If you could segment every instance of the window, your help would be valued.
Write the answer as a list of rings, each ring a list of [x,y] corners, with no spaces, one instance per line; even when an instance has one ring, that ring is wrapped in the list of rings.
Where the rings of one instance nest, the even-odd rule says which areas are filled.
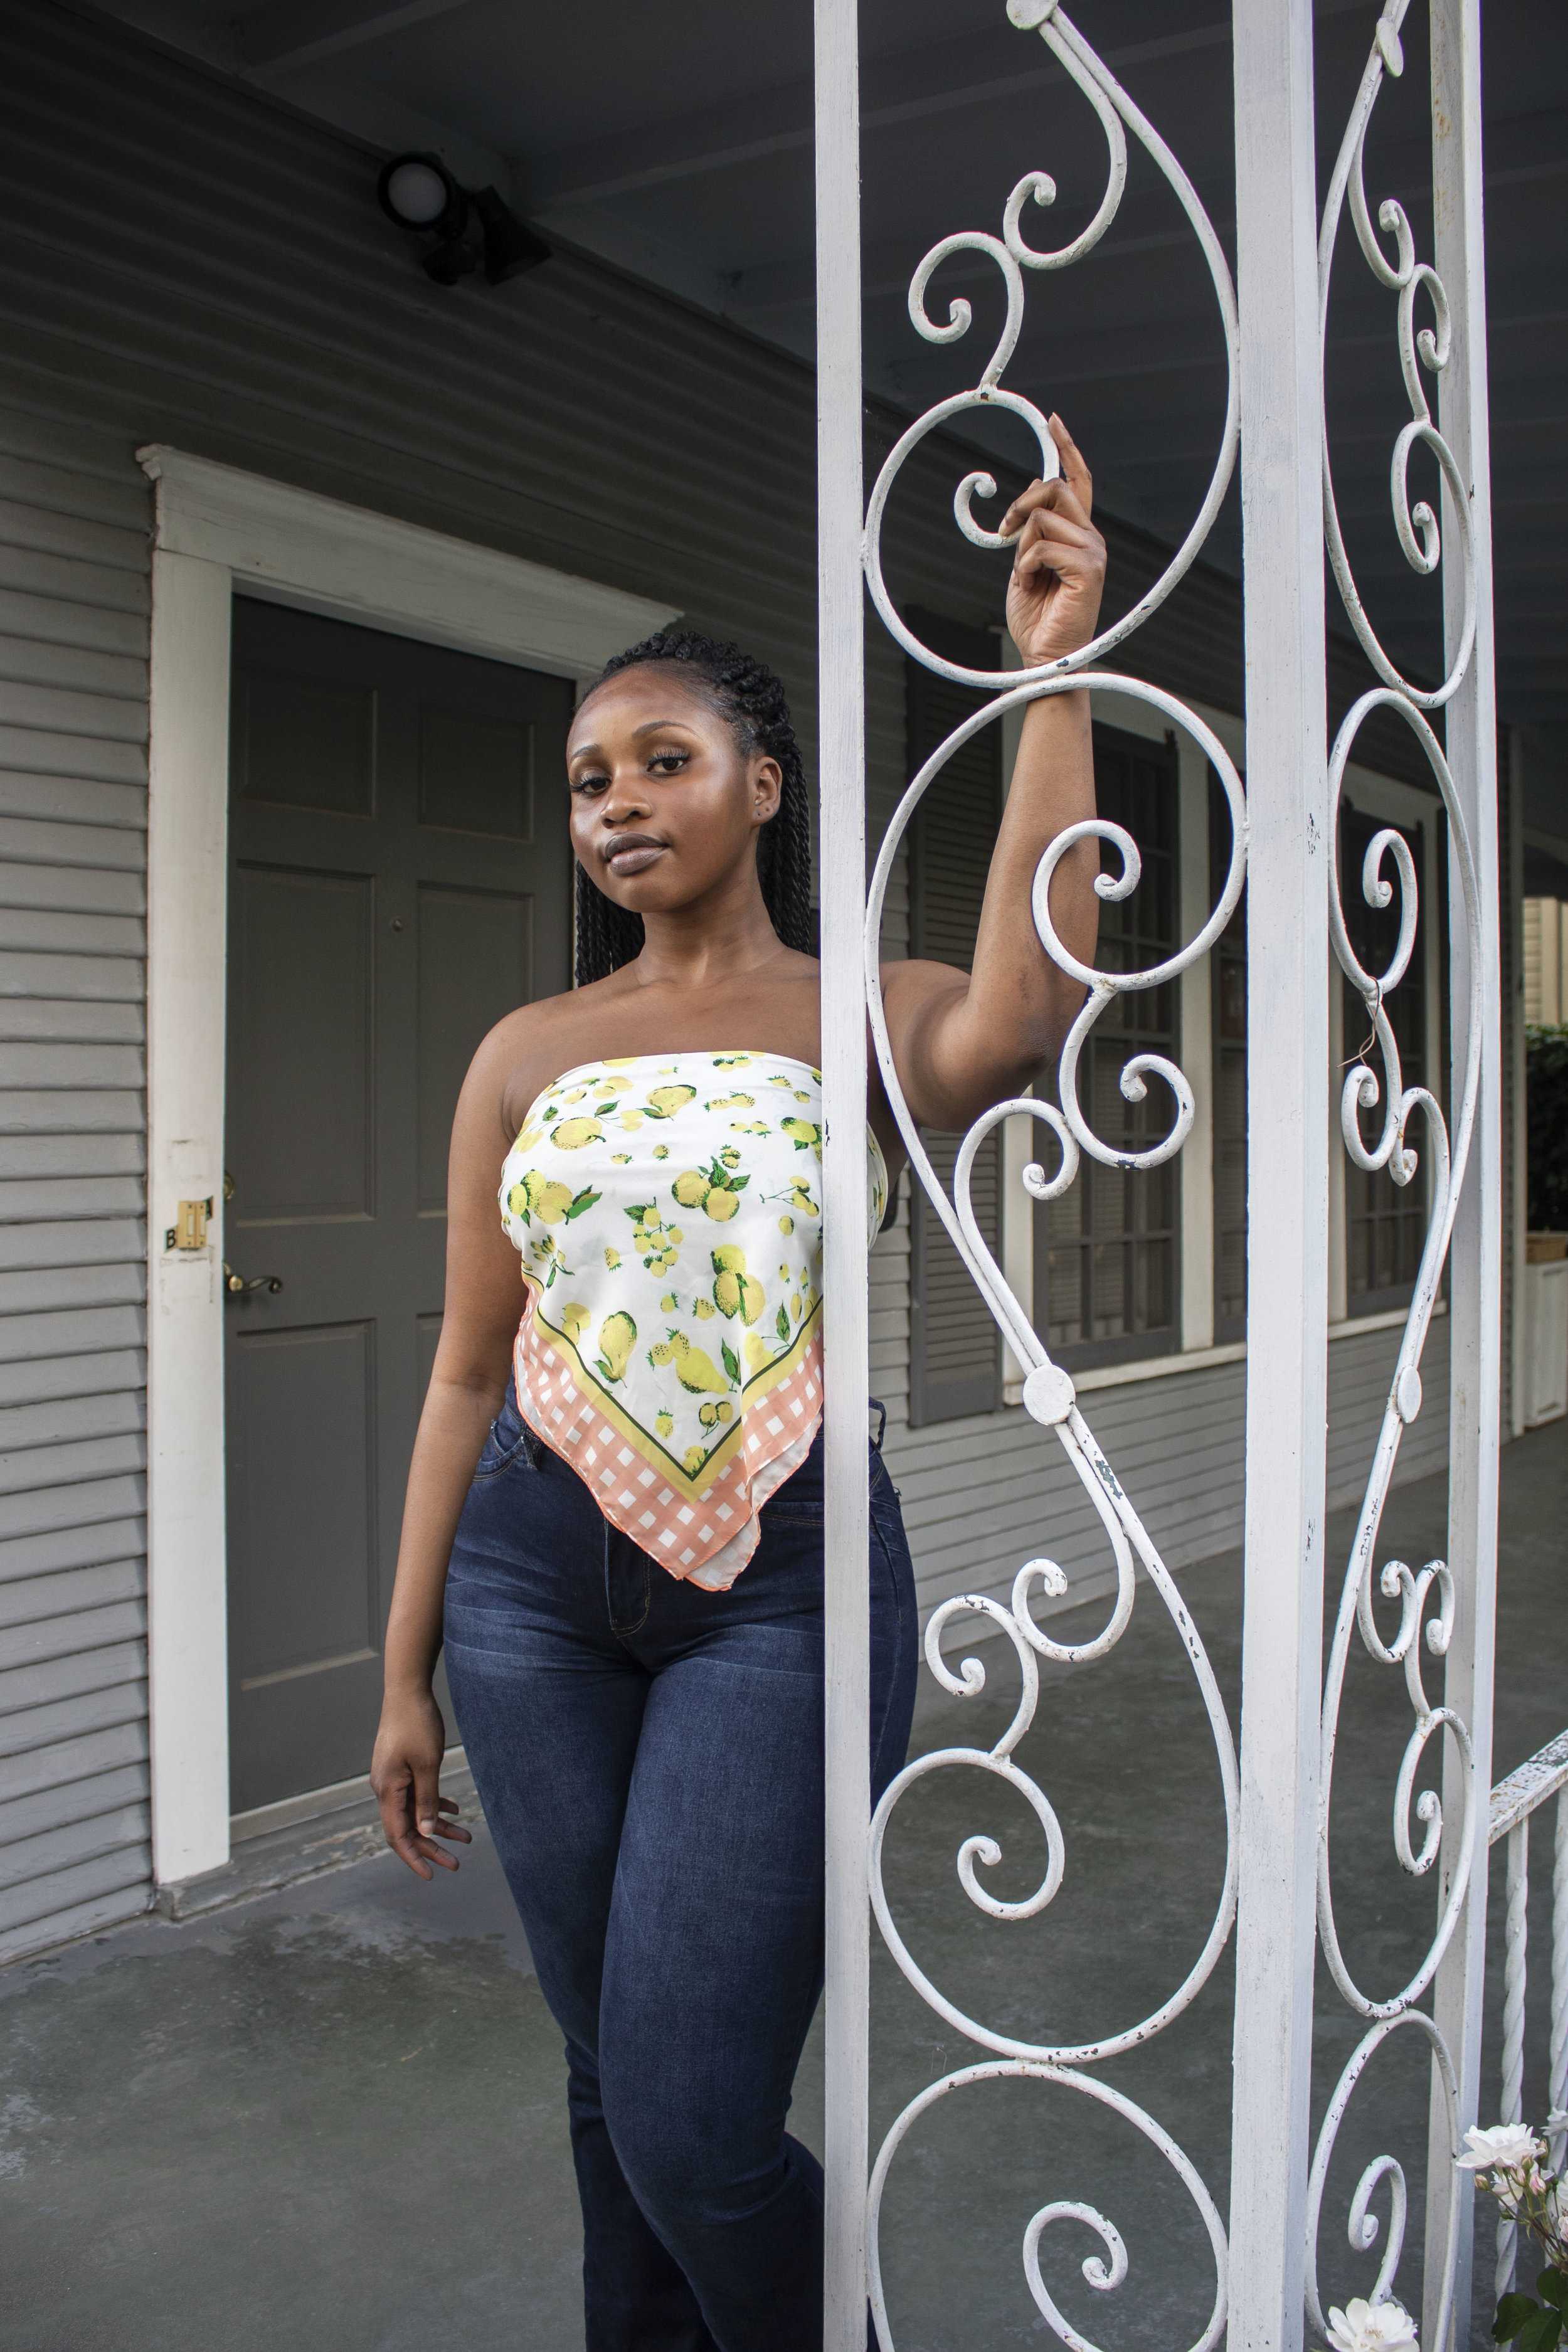
[[[924,794],[910,833],[910,953],[969,970],[1002,802],[1001,732],[995,725],[984,729],[955,754]],[[994,1410],[1002,1402],[1000,1339],[995,1323],[921,1188],[910,1178],[910,1423],[919,1425]],[[906,664],[907,753],[910,777],[950,731],[989,698],[946,681],[912,661]],[[924,643],[969,667],[992,667],[998,661],[995,637],[921,614],[910,616]],[[971,1190],[977,1223],[993,1252],[998,1247],[1000,1212],[1000,1139],[993,1133],[974,1159]],[[925,1130],[922,1139],[937,1176],[950,1195],[960,1135]]]
[[[1036,1208],[1035,1322],[1053,1356],[1071,1367],[1116,1362],[1168,1352],[1178,1345],[1178,1161],[1130,1174],[1084,1155],[1078,1181],[1065,1197]],[[1141,846],[1142,878],[1128,898],[1100,903],[1098,961],[1107,970],[1142,970],[1173,953],[1177,944],[1177,761],[1174,748],[1096,724],[1093,751],[1100,814],[1124,825]],[[1142,1150],[1168,1131],[1173,1109],[1168,1087],[1152,1078],[1142,1104],[1127,1103],[1119,1082],[1131,1056],[1152,1050],[1178,1060],[1176,990],[1168,984],[1115,997],[1089,1034],[1080,1066],[1079,1097],[1096,1134],[1113,1148]],[[1118,870],[1121,857],[1108,845],[1101,860],[1106,870]]]
[[[1408,1303],[1426,1235],[1428,1150],[1423,1120],[1415,1119],[1408,1131],[1421,1164],[1411,1184],[1396,1187],[1386,1169],[1369,1173],[1345,1162],[1346,1302],[1351,1315],[1375,1313]],[[1348,795],[1342,800],[1340,830],[1341,891],[1348,939],[1362,966],[1373,974],[1386,967],[1398,937],[1400,898],[1397,882],[1388,908],[1371,908],[1363,896],[1362,871],[1367,846],[1388,821],[1353,805]],[[1420,909],[1409,969],[1383,1008],[1395,1036],[1405,1086],[1428,1083],[1426,943],[1427,919],[1423,825],[1399,825],[1415,858]],[[1380,1134],[1386,1109],[1386,1086],[1381,1055],[1371,1047],[1372,1021],[1363,1000],[1346,980],[1343,983],[1343,1067],[1336,1076],[1332,1099],[1336,1118],[1344,1074],[1363,1054],[1380,1081],[1383,1095],[1375,1108],[1362,1114],[1362,1133],[1370,1143]]]
[[[1230,1342],[1246,1336],[1247,1198],[1247,898],[1245,890],[1214,951],[1211,983],[1213,1134],[1214,1335],[1216,1342]],[[1231,850],[1231,821],[1223,789],[1211,769],[1208,790],[1210,903],[1215,903],[1223,891]]]

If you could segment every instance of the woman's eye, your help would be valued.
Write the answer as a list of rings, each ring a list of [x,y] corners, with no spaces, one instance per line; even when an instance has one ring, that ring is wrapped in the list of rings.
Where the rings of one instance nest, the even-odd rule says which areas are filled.
[[[690,754],[683,750],[674,750],[652,754],[648,764],[654,772],[666,774],[679,772],[689,762]]]
[[[579,775],[572,780],[570,789],[575,794],[584,794],[603,790],[608,780],[602,775],[587,773]]]

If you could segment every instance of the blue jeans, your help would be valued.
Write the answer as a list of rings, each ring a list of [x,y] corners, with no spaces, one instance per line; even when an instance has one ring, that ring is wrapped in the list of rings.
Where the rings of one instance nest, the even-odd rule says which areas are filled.
[[[587,1486],[523,1424],[510,1384],[477,1468],[454,1544],[446,1596],[445,1659],[457,1717],[488,1822],[522,1920],[543,1995],[565,2037],[572,2145],[583,2211],[587,2352],[821,2352],[822,2174],[815,2158],[784,2130],[793,2077],[821,1989],[823,1964],[823,1441],[763,1508],[757,1550],[726,1593],[677,1580],[601,1516]],[[878,1794],[905,1760],[918,1655],[912,1570],[896,1495],[876,1446],[870,1451],[871,1787]]]

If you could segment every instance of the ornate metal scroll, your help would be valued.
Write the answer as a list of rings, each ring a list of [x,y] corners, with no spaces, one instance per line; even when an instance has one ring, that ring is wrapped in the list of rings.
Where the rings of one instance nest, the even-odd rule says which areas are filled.
[[[1398,938],[1384,970],[1366,970],[1349,941],[1336,856],[1331,862],[1331,932],[1337,962],[1364,1003],[1372,1034],[1345,1078],[1340,1112],[1345,1147],[1353,1164],[1404,1188],[1417,1181],[1426,1157],[1427,1232],[1342,1587],[1323,1694],[1319,1921],[1322,1948],[1340,1993],[1370,2025],[1345,2068],[1319,2131],[1309,2212],[1309,2310],[1319,2327],[1326,2326],[1317,2276],[1317,2236],[1323,2186],[1342,2116],[1368,2061],[1395,2030],[1409,2028],[1428,2042],[1447,2111],[1451,2153],[1459,2152],[1455,2057],[1430,2015],[1417,2006],[1431,1986],[1464,1908],[1477,1851],[1479,1808],[1469,1727],[1426,1688],[1423,1656],[1441,1663],[1454,1625],[1455,1581],[1447,1561],[1376,1563],[1380,1527],[1405,1431],[1422,1412],[1421,1360],[1450,1244],[1474,1132],[1480,1076],[1480,906],[1471,843],[1447,762],[1425,713],[1447,703],[1463,680],[1476,643],[1477,573],[1465,480],[1431,411],[1425,378],[1438,379],[1450,353],[1449,300],[1436,271],[1415,258],[1415,238],[1401,205],[1385,199],[1373,226],[1363,177],[1366,133],[1384,79],[1404,71],[1399,33],[1409,0],[1385,0],[1327,194],[1320,240],[1321,324],[1325,340],[1331,266],[1347,196],[1358,243],[1373,277],[1397,297],[1396,338],[1412,417],[1394,440],[1390,478],[1394,533],[1416,572],[1433,574],[1445,556],[1431,505],[1409,500],[1408,465],[1416,446],[1429,449],[1449,489],[1465,586],[1463,619],[1451,668],[1436,689],[1418,688],[1394,664],[1372,626],[1356,587],[1337,516],[1326,430],[1323,460],[1324,532],[1331,562],[1350,620],[1383,684],[1363,696],[1345,717],[1331,753],[1330,782],[1334,840],[1345,772],[1361,729],[1375,710],[1396,711],[1418,740],[1442,797],[1469,950],[1470,1008],[1453,1136],[1430,1089],[1405,1085],[1386,1004],[1408,971],[1417,928],[1418,880],[1407,844],[1393,827],[1377,832],[1365,853],[1359,887],[1369,907],[1398,909]],[[1355,1634],[1373,1661],[1402,1669],[1413,1720],[1393,1795],[1393,1843],[1399,1867],[1415,1878],[1432,1873],[1444,1832],[1442,1801],[1434,1790],[1415,1792],[1423,1759],[1434,1739],[1445,1734],[1458,1756],[1464,1808],[1449,1887],[1421,1963],[1404,1987],[1379,1994],[1360,1986],[1344,1957],[1335,1916],[1329,1831],[1335,1742],[1347,1664]],[[1403,2167],[1385,2154],[1365,2168],[1351,2204],[1350,2245],[1369,2253],[1380,2232],[1371,2197],[1385,2182],[1391,2198],[1389,2227],[1370,2299],[1393,2295],[1400,2263],[1407,2195]],[[1436,2344],[1446,2347],[1451,2326],[1462,2175],[1453,2175]],[[1377,1622],[1377,1600],[1397,1605],[1397,1622],[1386,1632]],[[1366,1141],[1362,1116],[1382,1110],[1375,1141]],[[1432,324],[1416,327],[1419,299],[1431,305]]]
[[[1054,1173],[1031,1164],[1022,1181],[1034,1200],[1058,1199],[1077,1181],[1083,1156],[1136,1172],[1173,1158],[1189,1134],[1195,1106],[1186,1076],[1163,1055],[1131,1055],[1120,1079],[1127,1101],[1143,1100],[1152,1077],[1168,1089],[1173,1108],[1165,1134],[1134,1153],[1097,1135],[1079,1095],[1084,1042],[1117,996],[1168,983],[1214,946],[1237,906],[1244,882],[1247,820],[1240,778],[1223,744],[1180,699],[1142,680],[1094,667],[1169,597],[1202,548],[1232,475],[1237,432],[1237,304],[1224,253],[1192,184],[1167,146],[1055,0],[1009,0],[1010,21],[1038,34],[1100,121],[1108,154],[1106,188],[1089,227],[1057,250],[1040,250],[1025,241],[1024,211],[1054,202],[1055,184],[1045,172],[1027,173],[1005,203],[1001,235],[967,230],[940,240],[913,274],[908,304],[916,332],[939,345],[960,342],[973,321],[968,301],[952,300],[943,324],[926,309],[931,277],[948,257],[970,251],[995,262],[1007,298],[1004,331],[974,386],[940,402],[910,427],[889,455],[868,500],[864,563],[872,598],[892,635],[914,659],[944,677],[993,692],[993,698],[950,734],[911,781],[886,833],[871,881],[866,932],[866,990],[883,1081],[917,1176],[1014,1355],[1026,1367],[1023,1403],[1062,1449],[1090,1500],[1116,1566],[1116,1596],[1100,1632],[1076,1645],[1056,1642],[1031,1612],[1036,1589],[1060,1597],[1068,1580],[1056,1562],[1036,1558],[1019,1567],[1007,1607],[982,1595],[955,1597],[936,1609],[925,1631],[926,1660],[940,1684],[956,1697],[975,1696],[987,1682],[983,1663],[967,1657],[955,1672],[941,1653],[943,1631],[965,1610],[985,1616],[1011,1643],[1022,1685],[1013,1722],[990,1749],[953,1747],[916,1759],[889,1786],[873,1820],[869,1858],[870,1899],[889,1951],[922,2000],[960,2033],[997,2058],[943,2076],[908,2105],[887,2134],[870,2181],[868,2238],[871,2301],[883,2352],[893,2352],[877,2250],[881,2198],[897,2149],[916,2119],[942,2096],[1005,2074],[1052,2083],[1116,2111],[1170,2163],[1195,2206],[1213,2248],[1215,2279],[1213,2310],[1192,2352],[1209,2352],[1225,2328],[1228,2271],[1225,2231],[1210,2193],[1175,2141],[1141,2107],[1087,2070],[1162,2032],[1187,2007],[1212,1972],[1231,1931],[1236,1896],[1237,1761],[1230,1730],[1202,1638],[1151,1538],[1079,1410],[1069,1374],[1054,1362],[980,1234],[969,1190],[975,1153],[1000,1121],[1022,1116],[1050,1129],[1056,1144]],[[973,410],[1006,411],[1026,425],[1041,475],[1055,476],[1058,456],[1039,408],[1002,383],[1023,322],[1025,272],[1059,271],[1088,254],[1115,222],[1126,179],[1128,132],[1144,148],[1181,204],[1208,265],[1230,369],[1224,425],[1209,488],[1184,543],[1158,581],[1126,614],[1074,656],[1026,673],[965,669],[927,647],[896,612],[882,579],[879,536],[889,495],[909,455],[934,428]],[[1074,688],[1108,689],[1149,704],[1194,741],[1218,775],[1228,809],[1232,842],[1224,885],[1205,922],[1171,957],[1146,971],[1108,971],[1076,959],[1059,937],[1049,912],[1049,882],[1075,842],[1092,837],[1112,847],[1120,868],[1097,879],[1101,898],[1121,901],[1140,884],[1140,850],[1124,827],[1101,818],[1069,826],[1042,856],[1031,888],[1034,923],[1047,955],[1088,991],[1060,1057],[1058,1108],[1033,1097],[990,1108],[963,1139],[949,1200],[907,1108],[889,1045],[879,986],[879,930],[889,879],[914,812],[933,779],[973,735],[1039,698]],[[1053,1902],[1069,1864],[1064,1836],[1048,1796],[1014,1759],[1037,1703],[1039,1655],[1085,1668],[1112,1652],[1131,1620],[1140,1564],[1170,1617],[1193,1669],[1214,1742],[1227,1823],[1224,1886],[1205,1943],[1187,1975],[1147,2017],[1074,2045],[1020,2040],[971,2015],[926,1975],[897,1926],[883,1882],[881,1855],[888,1822],[909,1787],[930,1773],[965,1765],[1007,1783],[1032,1810],[1044,1842],[1045,1867],[1037,1891],[1018,1902],[993,1896],[980,1876],[1002,1858],[989,1836],[965,1838],[956,1859],[960,1883],[977,1907],[997,1921],[1036,1916]],[[1126,2248],[1113,2222],[1087,2203],[1046,2204],[1026,2231],[1022,2259],[1031,2295],[1058,2339],[1081,2352],[1096,2350],[1060,2311],[1043,2273],[1042,2245],[1052,2226],[1074,2221],[1100,2241],[1081,2272],[1098,2293],[1121,2288],[1129,2273]],[[1011,549],[973,514],[974,500],[997,497],[995,478],[977,470],[958,483],[953,508],[960,532],[975,547]]]

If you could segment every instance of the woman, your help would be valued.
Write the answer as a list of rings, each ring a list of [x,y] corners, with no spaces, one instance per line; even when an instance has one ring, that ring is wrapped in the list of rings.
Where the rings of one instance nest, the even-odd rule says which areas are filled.
[[[577,710],[567,745],[580,985],[504,1018],[476,1053],[454,1119],[445,1324],[413,1456],[372,1778],[390,1845],[420,1877],[458,1864],[442,1842],[468,1840],[437,1783],[446,1735],[431,1681],[442,1638],[458,1726],[547,2000],[566,2038],[572,2140],[584,2220],[588,2352],[810,2352],[821,2344],[821,2170],[784,2126],[793,2076],[822,1981],[822,1538],[819,968],[808,951],[809,833],[803,771],[778,681],[731,646],[665,635],[614,660]],[[952,1130],[1027,1084],[1056,1050],[1082,995],[1044,956],[1030,919],[1030,881],[1047,842],[1094,809],[1088,697],[1075,690],[1030,705],[988,883],[972,974],[919,961],[884,967],[887,1020],[901,1083],[917,1120]],[[1064,474],[1015,501],[1008,625],[1026,667],[1072,653],[1093,635],[1105,565],[1086,466],[1055,417]],[[895,1493],[871,1444],[872,1786],[879,1793],[904,1761],[917,1644],[911,1570]],[[1055,888],[1061,933],[1086,958],[1095,940],[1092,841],[1064,860]],[[873,1062],[867,1210],[874,1232],[902,1154]]]

